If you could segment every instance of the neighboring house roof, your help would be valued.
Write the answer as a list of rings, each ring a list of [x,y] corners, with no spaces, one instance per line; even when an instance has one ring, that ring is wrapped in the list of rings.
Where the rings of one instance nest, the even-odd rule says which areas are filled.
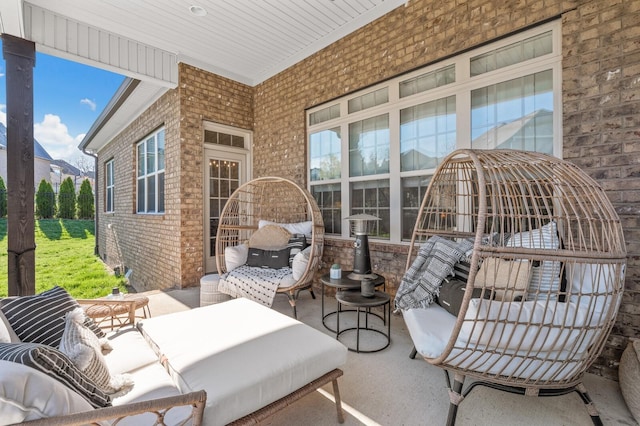
[[[58,166],[63,174],[68,175],[77,176],[81,176],[85,174],[79,169],[70,164],[66,161],[65,160],[57,159],[58,160],[53,160],[51,161],[52,165],[54,165]]]
[[[502,123],[495,127],[491,128],[477,137],[472,141],[472,147],[488,147],[498,149],[511,148],[511,140],[516,136],[521,136],[521,132],[535,119],[544,116],[552,116],[552,112],[545,109],[539,109],[520,118],[507,122]]]
[[[43,159],[48,161],[52,161],[53,159],[40,143],[34,138],[34,157]],[[6,149],[7,145],[7,130],[4,124],[0,122],[0,149]]]

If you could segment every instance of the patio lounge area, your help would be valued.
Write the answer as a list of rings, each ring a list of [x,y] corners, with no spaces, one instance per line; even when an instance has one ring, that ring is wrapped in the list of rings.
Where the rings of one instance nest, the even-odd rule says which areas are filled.
[[[370,354],[349,352],[343,375],[339,380],[346,425],[406,425],[445,424],[449,404],[442,370],[418,358],[409,359],[412,343],[401,315],[393,315],[391,325],[391,345],[382,351]],[[582,425],[592,423],[584,406],[576,393],[552,398],[538,398],[518,396],[478,386],[463,402],[458,412],[456,425]],[[281,411],[262,423],[270,425],[325,425],[336,424],[330,386],[325,386],[321,391],[315,392]],[[584,381],[605,425],[631,425],[636,424],[624,402],[617,382],[592,374],[587,374]],[[199,287],[180,290],[144,292],[150,299],[149,305],[153,316],[199,307]],[[308,292],[300,292],[298,306],[298,320],[330,335],[321,323],[321,301],[319,297],[313,300]],[[275,298],[274,309],[286,315],[291,315],[291,309],[286,297],[282,295]],[[334,306],[335,299],[327,295],[326,306]],[[362,339],[376,338],[367,336]]]

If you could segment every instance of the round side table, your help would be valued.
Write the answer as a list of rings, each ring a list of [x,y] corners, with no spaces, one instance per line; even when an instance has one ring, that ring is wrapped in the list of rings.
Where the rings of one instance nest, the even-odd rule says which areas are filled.
[[[353,271],[342,271],[342,278],[336,279],[330,278],[330,274],[326,274],[321,277],[322,290],[321,301],[321,308],[322,322],[326,329],[336,334],[336,329],[332,329],[329,325],[326,324],[326,319],[331,316],[337,314],[337,312],[340,308],[340,302],[335,311],[325,313],[325,304],[324,285],[334,288],[338,291],[343,290],[351,290],[359,292],[361,284],[361,281],[348,278],[348,275]],[[378,275],[373,281],[374,286],[377,288],[381,286],[386,287],[384,276]],[[355,309],[350,310],[355,312]]]
[[[368,353],[381,351],[389,346],[390,342],[391,314],[390,294],[378,291],[375,292],[373,297],[363,297],[360,292],[351,290],[352,291],[340,291],[335,294],[339,305],[337,310],[336,333],[336,337],[339,341],[344,332],[356,331],[356,344],[355,348],[347,346],[349,350],[360,353]],[[371,332],[379,334],[386,338],[386,344],[379,348],[368,350],[360,350],[360,331],[367,332]],[[340,331],[340,316],[342,305],[355,308],[357,319],[356,326],[346,328]],[[386,323],[386,334],[384,329],[372,328],[369,324],[369,316],[373,314],[376,318],[380,318],[375,314],[371,313],[370,308],[383,306],[384,319],[382,324]],[[361,312],[364,313],[364,326],[362,326],[360,317]]]

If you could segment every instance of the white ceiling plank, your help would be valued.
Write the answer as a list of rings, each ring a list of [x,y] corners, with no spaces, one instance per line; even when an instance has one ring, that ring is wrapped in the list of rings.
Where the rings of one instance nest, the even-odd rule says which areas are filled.
[[[257,84],[405,3],[405,0],[203,0],[197,2],[169,0],[22,0],[24,5],[24,27],[31,26],[28,38],[33,37],[49,49],[60,49],[65,56],[76,50],[79,56],[107,67],[122,67],[121,73],[129,76],[147,73],[151,79],[176,74],[176,62],[181,60],[203,69],[252,85]],[[52,26],[49,21],[52,16],[61,16],[66,35],[54,31],[58,24]],[[194,16],[187,8],[194,3],[204,7],[208,13],[203,17]],[[167,73],[166,55],[170,55],[171,64]],[[94,44],[92,40],[96,33],[100,40]],[[27,10],[34,16],[26,18]],[[0,13],[8,9],[2,5]],[[87,37],[91,43],[83,45]]]

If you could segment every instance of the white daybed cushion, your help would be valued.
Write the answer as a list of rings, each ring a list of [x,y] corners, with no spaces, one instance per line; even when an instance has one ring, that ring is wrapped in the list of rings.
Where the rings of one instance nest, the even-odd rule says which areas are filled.
[[[111,374],[118,374],[127,373],[154,363],[158,362],[158,356],[155,351],[151,348],[142,335],[136,328],[127,328],[108,335],[108,340],[112,348],[112,350],[104,356],[106,363]]]
[[[0,310],[0,343],[19,343],[20,341],[13,329],[4,315]]]
[[[11,424],[48,417],[93,410],[92,406],[81,396],[68,387],[44,373],[28,366],[13,362],[0,360],[0,424]]]
[[[347,348],[331,337],[300,322],[250,300],[241,298],[222,303],[143,320],[139,326],[148,339],[152,340],[166,358],[169,370],[183,393],[203,389],[208,393],[204,419],[208,425],[223,425],[257,410],[283,397],[325,374],[345,364],[347,356]]]
[[[178,395],[181,393],[167,372],[161,364],[157,362],[130,372],[134,382],[134,386],[126,393],[113,399],[112,404],[118,406],[130,403]],[[191,407],[177,407],[170,410],[166,415],[164,420],[166,425],[177,425],[187,417],[191,411]],[[146,413],[135,416],[128,417],[119,422],[118,425],[127,425],[134,426],[155,424],[156,420],[156,416],[150,413]]]
[[[266,220],[260,220],[257,228],[261,228],[268,225],[276,225],[281,227],[287,230],[292,234],[303,234],[309,238],[312,236],[312,231],[313,221],[307,221],[292,223],[282,223],[274,222]]]

